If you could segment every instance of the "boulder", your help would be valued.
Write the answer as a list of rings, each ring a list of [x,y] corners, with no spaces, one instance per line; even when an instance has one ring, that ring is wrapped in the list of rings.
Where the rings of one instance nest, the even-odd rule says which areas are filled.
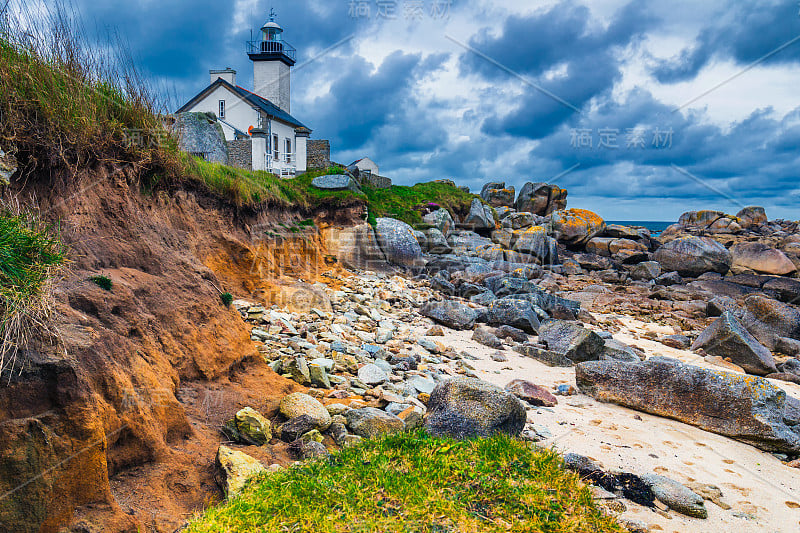
[[[471,329],[479,315],[478,311],[462,303],[449,300],[439,302],[435,301],[429,302],[420,308],[420,313],[425,316],[430,318],[443,325],[455,330]]]
[[[534,344],[526,343],[516,347],[513,350],[524,356],[530,358],[535,359],[550,367],[572,367],[575,363],[563,354],[553,351],[544,349]]]
[[[421,264],[422,252],[420,245],[414,235],[414,231],[407,223],[391,218],[378,218],[375,230],[376,237],[381,249],[390,263],[406,267],[418,266]]]
[[[312,180],[312,186],[319,189],[331,191],[342,191],[346,190],[358,193],[361,192],[355,179],[349,175],[344,174],[342,175],[326,175],[317,177]]]
[[[517,211],[524,212],[528,212],[540,216],[547,216],[555,211],[567,209],[567,191],[556,186],[543,183],[538,183],[526,182],[520,191],[515,204]]]
[[[591,211],[579,209],[569,209],[555,212],[551,215],[551,226],[552,236],[558,241],[574,247],[582,247],[594,237],[605,231],[605,223],[601,217]]]
[[[612,360],[630,362],[639,362],[641,359],[633,348],[621,342],[614,339],[609,339],[604,341],[604,346],[600,355],[599,360]]]
[[[507,215],[504,219],[504,226],[510,224],[511,228],[515,230],[518,229],[522,229],[530,227],[533,225],[533,214],[526,212],[518,212]]]
[[[499,207],[504,206],[509,207],[514,205],[515,193],[514,186],[506,188],[503,183],[503,187],[498,188],[486,189],[482,192],[482,197],[491,207]]]
[[[558,253],[556,240],[547,235],[546,229],[541,226],[534,226],[524,230],[517,230],[513,232],[512,243],[512,249],[518,252],[532,255],[546,265],[558,264]]]
[[[800,303],[800,281],[793,279],[779,277],[771,279],[762,285],[762,289],[765,293],[773,296],[782,302],[789,303]]]
[[[598,400],[613,403],[659,416],[671,418],[750,444],[765,451],[797,454],[800,450],[800,436],[784,422],[784,411],[787,401],[786,393],[763,378],[691,366],[672,359],[654,357],[639,363],[628,363],[613,361],[594,361],[581,363],[576,366],[576,379],[579,390]]]
[[[399,417],[373,407],[368,407],[359,409],[353,409],[347,412],[346,416],[347,422],[347,426],[354,433],[364,438],[374,438],[403,431],[405,427],[404,421]]]
[[[573,255],[573,260],[579,264],[581,268],[591,271],[599,271],[612,269],[614,265],[610,259],[606,257],[591,253],[581,253]]]
[[[558,404],[557,398],[545,388],[522,379],[515,379],[508,383],[504,389],[524,401],[536,406],[552,407]]]
[[[249,407],[245,407],[236,413],[235,418],[236,429],[242,441],[248,444],[259,446],[266,444],[272,438],[270,422],[258,412]]]
[[[598,335],[577,322],[561,320],[548,320],[539,329],[539,341],[545,343],[549,350],[562,354],[574,362],[597,360],[602,352],[606,342]]]
[[[775,362],[769,350],[758,342],[736,318],[732,312],[727,311],[700,334],[692,346],[692,350],[703,349],[707,354],[729,360],[749,373],[762,376],[777,372]]]
[[[539,330],[540,324],[538,316],[529,300],[512,297],[495,299],[488,305],[487,314],[487,322],[491,325],[499,326],[504,325],[512,326],[529,333],[535,333]]]
[[[680,483],[666,477],[655,474],[646,474],[639,477],[652,491],[656,499],[676,511],[687,516],[704,519],[708,518],[708,512],[704,505],[704,499],[699,495]]]
[[[425,235],[427,247],[427,251],[432,254],[446,254],[451,253],[452,249],[445,236],[442,232],[435,228],[426,230]]]
[[[483,204],[480,199],[475,198],[472,202],[469,212],[463,223],[475,230],[495,229],[496,225],[494,219],[494,215],[490,206]]]
[[[422,217],[423,222],[432,226],[441,232],[445,237],[449,237],[455,228],[455,224],[453,219],[448,210],[444,209],[438,209]]]
[[[684,237],[669,242],[661,246],[654,254],[654,259],[661,264],[664,271],[670,272],[675,271],[681,276],[696,277],[707,272],[717,272],[724,275],[730,268],[732,261],[731,254],[723,245],[709,238],[701,237]]]
[[[304,393],[296,392],[286,396],[280,401],[279,408],[281,414],[290,419],[304,415],[309,415],[314,422],[316,428],[323,431],[329,427],[331,423],[331,416],[325,407],[316,399]]]
[[[655,261],[648,261],[640,263],[631,269],[630,274],[631,278],[638,281],[651,281],[657,279],[662,274],[661,265]]]
[[[526,411],[524,405],[514,395],[481,380],[472,378],[457,378],[440,383],[431,394],[428,404],[428,412],[425,419],[425,429],[434,436],[445,436],[459,439],[475,437],[486,437],[499,432],[515,436],[521,434],[526,421]]]
[[[745,313],[740,311],[736,313],[744,326],[757,340],[771,350],[775,350],[779,339],[783,337],[793,339],[800,339],[800,311],[791,306],[754,293],[745,299]]]
[[[239,494],[244,487],[248,479],[266,470],[260,462],[254,458],[240,451],[231,449],[226,446],[221,445],[216,456],[217,475],[216,480],[225,493],[226,497],[231,498]]]
[[[740,221],[740,225],[744,228],[748,228],[767,223],[768,219],[764,207],[750,206],[742,209],[736,216]]]
[[[752,270],[753,271],[761,274],[780,275],[787,275],[796,272],[797,269],[790,259],[781,251],[758,242],[748,242],[735,244],[730,250],[732,258],[731,272],[735,274]]]

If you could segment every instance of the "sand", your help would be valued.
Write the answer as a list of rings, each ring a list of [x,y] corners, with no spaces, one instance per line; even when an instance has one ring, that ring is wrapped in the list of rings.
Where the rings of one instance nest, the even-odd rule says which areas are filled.
[[[716,485],[722,490],[724,501],[732,507],[727,511],[706,500],[709,517],[704,520],[687,517],[672,511],[658,512],[624,500],[627,510],[621,517],[650,525],[650,531],[681,532],[800,532],[800,469],[790,468],[772,455],[750,446],[677,421],[650,415],[616,405],[601,403],[581,393],[572,396],[558,396],[559,404],[553,408],[534,408],[527,413],[529,421],[550,432],[552,437],[539,443],[564,453],[573,452],[591,457],[609,470],[620,469],[637,474],[658,473],[683,483],[694,482]],[[445,337],[431,338],[460,350],[465,350],[479,359],[471,363],[481,378],[502,387],[513,379],[524,379],[551,389],[558,384],[575,384],[575,371],[570,368],[551,368],[535,360],[523,357],[509,349],[503,350],[508,362],[494,362],[490,356],[496,351],[471,340],[472,331],[453,331],[445,328]],[[648,356],[663,355],[708,368],[714,368],[692,352],[669,348],[657,342],[640,337],[646,330],[671,335],[672,329],[619,316],[624,326],[614,339],[642,348]],[[792,395],[800,399],[800,386],[784,382],[772,381]],[[422,337],[426,328],[419,328],[416,333]]]

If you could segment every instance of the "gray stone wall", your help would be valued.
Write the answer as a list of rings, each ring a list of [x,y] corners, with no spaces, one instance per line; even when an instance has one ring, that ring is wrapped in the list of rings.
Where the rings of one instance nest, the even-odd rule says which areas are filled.
[[[227,141],[229,154],[228,161],[228,165],[248,170],[252,170],[252,139],[235,139],[237,140]]]
[[[362,185],[365,184],[369,185],[375,188],[381,189],[388,188],[392,186],[392,182],[390,178],[385,177],[374,174],[368,173],[360,173],[360,178]]]
[[[179,140],[179,149],[192,155],[201,157],[208,161],[227,164],[228,160],[228,149],[223,130],[215,115],[208,113],[180,113],[175,116],[174,130]]]
[[[318,169],[323,169],[331,166],[330,155],[330,142],[327,140],[316,140],[308,139],[307,144],[307,170]]]

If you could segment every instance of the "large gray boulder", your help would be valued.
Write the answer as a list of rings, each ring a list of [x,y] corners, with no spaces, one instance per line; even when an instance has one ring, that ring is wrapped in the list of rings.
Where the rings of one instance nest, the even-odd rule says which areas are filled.
[[[515,191],[514,187],[506,187],[505,182],[495,182],[484,185],[481,192],[481,196],[483,200],[493,207],[514,207]]]
[[[354,192],[361,192],[357,182],[350,175],[344,174],[342,175],[326,175],[317,177],[312,180],[312,186],[319,189],[331,191],[342,191],[346,190]]]
[[[707,354],[728,359],[749,373],[763,376],[777,372],[775,362],[769,350],[757,341],[737,319],[732,312],[727,311],[700,334],[692,346],[692,350],[703,349]]]
[[[526,182],[520,191],[516,201],[516,210],[522,212],[529,212],[541,216],[546,216],[556,211],[566,209],[568,191],[557,186],[544,183],[540,183]]]
[[[494,219],[494,214],[491,207],[482,203],[480,199],[475,198],[471,203],[470,210],[464,221],[465,224],[476,230],[495,229],[496,225]]]
[[[784,391],[762,378],[687,365],[673,359],[655,357],[639,363],[628,363],[613,361],[591,361],[576,365],[576,379],[579,390],[598,400],[613,403],[652,414],[675,419],[752,445],[765,451],[785,453],[800,453],[800,436],[785,421],[785,412],[788,402]]]
[[[447,209],[439,209],[422,217],[424,223],[432,226],[440,231],[445,237],[449,237],[455,228],[455,222]]]
[[[378,218],[375,230],[378,242],[387,259],[392,263],[405,267],[419,266],[422,262],[422,251],[419,243],[414,234],[414,230],[407,223],[391,218]]]
[[[446,254],[451,253],[452,249],[445,236],[441,231],[436,228],[427,229],[424,234],[425,238],[427,251],[432,254]]]
[[[791,306],[760,295],[754,294],[745,298],[745,310],[737,312],[737,316],[748,331],[752,335],[761,343],[771,350],[775,350],[780,338],[800,339],[800,311]]]
[[[471,329],[479,315],[479,311],[459,302],[447,300],[443,301],[435,301],[429,302],[420,308],[421,314],[434,320],[439,323],[456,330]]]
[[[459,439],[474,437],[486,437],[496,433],[504,433],[515,436],[520,434],[526,422],[526,409],[519,399],[497,387],[481,380],[472,378],[457,378],[440,383],[433,391],[428,402],[428,412],[425,419],[425,429],[434,436],[445,436]]]
[[[758,242],[747,242],[734,245],[730,250],[732,258],[731,270],[735,275],[742,272],[753,271],[760,274],[781,275],[786,275],[794,273],[797,269],[792,261],[781,251]]]
[[[692,236],[676,239],[661,246],[654,254],[654,259],[660,263],[665,272],[677,271],[680,276],[697,277],[706,272],[717,272],[724,275],[728,272],[732,263],[731,253],[721,243],[709,238]]]
[[[539,329],[539,340],[547,345],[548,350],[562,354],[574,362],[597,360],[603,351],[606,342],[598,335],[577,322],[561,320],[548,320]]]
[[[553,265],[558,264],[558,250],[556,240],[547,234],[547,230],[542,226],[535,226],[525,229],[515,230],[512,234],[512,249],[518,252],[531,255],[546,265]]]
[[[539,330],[540,322],[532,303],[529,300],[512,297],[507,297],[494,300],[488,305],[487,314],[487,320],[490,325],[499,326],[505,325],[514,327],[529,333],[535,333]]]

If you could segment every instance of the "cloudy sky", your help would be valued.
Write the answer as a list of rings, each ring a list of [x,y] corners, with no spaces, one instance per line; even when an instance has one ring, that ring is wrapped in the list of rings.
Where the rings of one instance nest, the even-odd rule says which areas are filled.
[[[486,180],[503,181],[518,188],[527,181],[551,181],[569,190],[569,206],[592,209],[610,220],[674,220],[684,211],[708,207],[735,213],[744,205],[765,205],[771,218],[800,219],[800,97],[800,2],[786,1],[673,0],[669,2],[606,0],[579,1],[477,0],[141,0],[137,1],[75,0],[86,25],[104,32],[113,27],[126,39],[141,70],[160,87],[168,88],[176,108],[207,85],[209,68],[235,67],[240,85],[252,89],[252,66],[243,49],[252,29],[260,28],[274,6],[286,40],[299,50],[292,81],[292,114],[314,130],[313,138],[331,139],[334,160],[346,163],[363,156],[371,156],[396,183],[405,184],[448,177],[477,191]]]

